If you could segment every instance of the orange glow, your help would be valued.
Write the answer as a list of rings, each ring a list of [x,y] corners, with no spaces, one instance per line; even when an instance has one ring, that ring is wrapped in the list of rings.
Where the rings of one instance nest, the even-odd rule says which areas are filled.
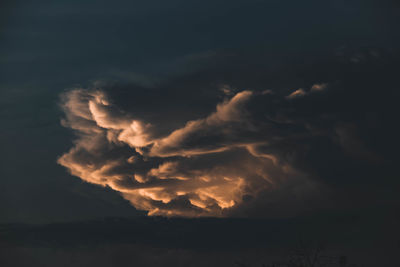
[[[226,126],[247,123],[247,113],[244,107],[254,93],[246,90],[235,95],[230,99],[216,106],[216,111],[204,118],[187,122],[185,126],[174,130],[168,135],[155,138],[152,131],[153,126],[137,118],[133,118],[121,112],[108,101],[104,93],[100,91],[88,91],[77,89],[65,94],[63,107],[66,114],[63,124],[77,131],[78,137],[72,149],[58,159],[58,163],[67,168],[72,174],[87,182],[103,186],[108,186],[114,190],[119,191],[123,197],[130,201],[135,208],[148,211],[148,215],[177,216],[195,217],[200,216],[223,216],[224,212],[241,204],[245,195],[257,196],[258,192],[274,184],[274,179],[270,173],[270,169],[276,173],[285,171],[279,165],[278,159],[273,155],[259,151],[258,147],[259,143],[218,143],[213,146],[186,146],[184,142],[194,135],[217,131],[227,135]],[[197,165],[196,159],[240,149],[243,156],[222,163],[211,161],[210,166]],[[113,152],[121,147],[126,147],[132,154],[120,154]]]

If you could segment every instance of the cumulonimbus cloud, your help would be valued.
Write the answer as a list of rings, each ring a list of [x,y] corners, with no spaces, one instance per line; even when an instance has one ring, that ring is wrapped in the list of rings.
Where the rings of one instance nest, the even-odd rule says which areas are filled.
[[[295,191],[300,191],[312,183],[299,171],[294,168],[277,152],[272,148],[279,142],[285,142],[300,134],[292,129],[287,131],[276,128],[279,118],[274,120],[261,113],[256,100],[262,97],[270,97],[270,94],[242,91],[216,105],[216,110],[204,118],[190,121],[180,128],[173,130],[165,136],[156,135],[157,126],[135,117],[122,111],[109,100],[105,92],[98,90],[75,89],[62,95],[62,107],[65,113],[62,124],[76,131],[77,137],[71,150],[58,159],[58,163],[67,168],[72,174],[87,182],[103,186],[107,186],[117,191],[137,209],[148,211],[150,215],[197,217],[202,216],[225,216],[248,200],[266,192],[275,192],[289,184],[302,184]]]

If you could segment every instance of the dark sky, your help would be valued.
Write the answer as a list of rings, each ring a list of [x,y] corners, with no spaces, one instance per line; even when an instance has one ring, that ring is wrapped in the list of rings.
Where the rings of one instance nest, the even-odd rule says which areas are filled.
[[[389,230],[398,220],[400,182],[397,164],[400,128],[398,124],[400,43],[400,4],[391,0],[313,1],[274,0],[136,1],[21,1],[1,3],[0,38],[0,148],[0,223],[38,224],[60,222],[84,221],[112,217],[142,220],[148,214],[186,217],[180,221],[171,221],[186,225],[186,231],[212,229],[215,222],[205,220],[205,226],[191,217],[223,217],[218,222],[234,229],[237,218],[245,218],[244,230],[268,220],[278,220],[291,231],[290,220],[308,221],[337,229],[340,218],[358,218],[357,225],[375,237],[380,235],[380,228],[386,227],[384,242],[398,248],[398,232]],[[149,231],[166,223],[161,219],[142,229]],[[153,243],[149,247],[159,247],[159,235],[155,234]],[[182,240],[169,237],[173,248]],[[355,244],[364,243],[360,236],[354,236]],[[172,236],[185,235],[175,227]],[[242,235],[236,242],[251,242]],[[192,241],[183,241],[183,247],[200,237],[194,236]],[[187,257],[201,257],[197,250]],[[137,245],[147,253],[154,253]]]

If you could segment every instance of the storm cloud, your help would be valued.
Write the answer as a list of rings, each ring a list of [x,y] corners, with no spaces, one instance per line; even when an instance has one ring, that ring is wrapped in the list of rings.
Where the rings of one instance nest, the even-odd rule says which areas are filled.
[[[237,89],[237,85],[209,83],[210,87],[200,91],[192,91],[201,110],[196,113],[196,104],[191,109],[187,103],[194,100],[186,97],[190,92],[179,89],[161,98],[165,86],[180,86],[176,80],[155,88],[144,88],[137,85],[130,85],[119,88],[114,84],[96,84],[89,88],[74,88],[61,96],[61,106],[65,113],[62,123],[65,127],[73,129],[77,137],[71,150],[58,159],[58,163],[67,168],[72,174],[87,182],[116,190],[137,209],[147,211],[149,215],[196,217],[201,216],[233,216],[250,215],[255,213],[286,214],[303,211],[351,197],[358,189],[350,188],[363,176],[361,188],[371,183],[374,173],[387,163],[387,151],[377,151],[369,140],[365,139],[364,130],[369,127],[369,134],[374,133],[379,136],[377,117],[386,116],[391,108],[371,107],[381,96],[374,99],[373,94],[376,78],[369,79],[371,83],[367,85],[356,72],[354,77],[341,77],[339,72],[328,81],[319,79],[310,84],[274,89],[269,86],[257,87],[261,89]],[[195,75],[185,75],[184,86],[198,83]],[[351,87],[357,82],[365,84],[364,91],[360,92],[358,87]],[[354,69],[355,62],[343,64]],[[362,193],[358,192],[359,203],[363,201]],[[345,192],[339,198],[338,191]],[[386,93],[391,93],[391,88],[387,88]],[[203,97],[205,92],[212,96]],[[355,101],[359,101],[358,106],[354,106]]]
[[[298,47],[292,51],[280,45],[261,49],[258,45],[237,46],[229,49],[213,49],[187,55],[172,62],[161,77],[143,76],[127,73],[118,77],[129,76],[125,83],[97,82],[92,85],[74,88],[62,94],[61,105],[64,115],[62,125],[73,130],[76,136],[72,148],[58,159],[58,163],[86,182],[110,188],[118,192],[137,209],[147,211],[149,215],[180,216],[227,216],[300,212],[317,206],[356,205],[367,205],[382,194],[392,199],[392,192],[378,192],[370,189],[386,183],[396,183],[393,174],[396,151],[398,127],[393,123],[397,118],[395,100],[398,96],[396,71],[399,55],[393,48],[394,44],[364,46],[357,42],[342,42],[340,36],[324,33],[321,40],[303,41],[291,34],[291,43],[299,40]]]
[[[75,129],[78,137],[70,151],[59,158],[58,162],[70,170],[72,174],[90,183],[106,186],[118,191],[138,209],[149,211],[149,215],[184,216],[223,216],[247,199],[256,198],[262,192],[273,192],[289,186],[291,191],[299,195],[310,194],[318,188],[317,182],[310,180],[308,176],[295,168],[272,147],[316,134],[301,122],[292,121],[288,118],[271,118],[263,104],[273,101],[280,101],[284,102],[289,101],[269,91],[256,92],[248,90],[241,91],[217,104],[214,112],[203,118],[188,121],[182,127],[172,130],[168,135],[159,136],[157,126],[123,111],[113,104],[104,91],[97,89],[73,89],[62,96],[62,106],[66,115],[62,122],[64,126]]]

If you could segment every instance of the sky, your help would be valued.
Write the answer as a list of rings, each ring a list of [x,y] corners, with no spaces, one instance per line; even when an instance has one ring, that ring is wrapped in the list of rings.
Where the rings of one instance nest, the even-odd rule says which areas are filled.
[[[119,218],[150,232],[171,222],[173,229],[167,244],[160,245],[163,234],[155,234],[148,245],[134,244],[135,253],[151,255],[154,249],[183,249],[189,260],[205,253],[216,263],[223,253],[212,255],[193,248],[200,235],[190,234],[184,241],[179,237],[198,230],[206,236],[210,229],[230,229],[243,224],[236,242],[258,243],[243,236],[254,234],[250,229],[278,221],[282,232],[306,231],[314,239],[322,233],[339,247],[361,255],[365,245],[372,252],[378,239],[391,250],[398,249],[397,211],[400,203],[397,161],[399,144],[398,107],[399,91],[398,78],[400,58],[400,4],[392,0],[312,1],[239,0],[189,1],[102,1],[35,1],[20,0],[1,3],[0,38],[0,145],[2,149],[0,164],[0,224],[45,225],[57,223],[68,229],[78,222],[87,222],[95,228],[106,218]],[[365,234],[353,236],[352,243],[320,229],[340,229],[341,233],[356,227]],[[52,265],[59,258],[33,251],[39,257],[38,266]],[[165,266],[181,266],[175,260],[176,256],[165,256]],[[106,242],[112,255],[123,245]],[[106,232],[116,227],[106,219]],[[98,253],[94,250],[84,256],[88,259]],[[242,251],[260,245],[243,245]],[[231,234],[222,230],[222,240]],[[224,253],[233,255],[233,250],[227,249]],[[71,257],[64,250],[61,257]],[[78,232],[86,229],[78,224]]]

